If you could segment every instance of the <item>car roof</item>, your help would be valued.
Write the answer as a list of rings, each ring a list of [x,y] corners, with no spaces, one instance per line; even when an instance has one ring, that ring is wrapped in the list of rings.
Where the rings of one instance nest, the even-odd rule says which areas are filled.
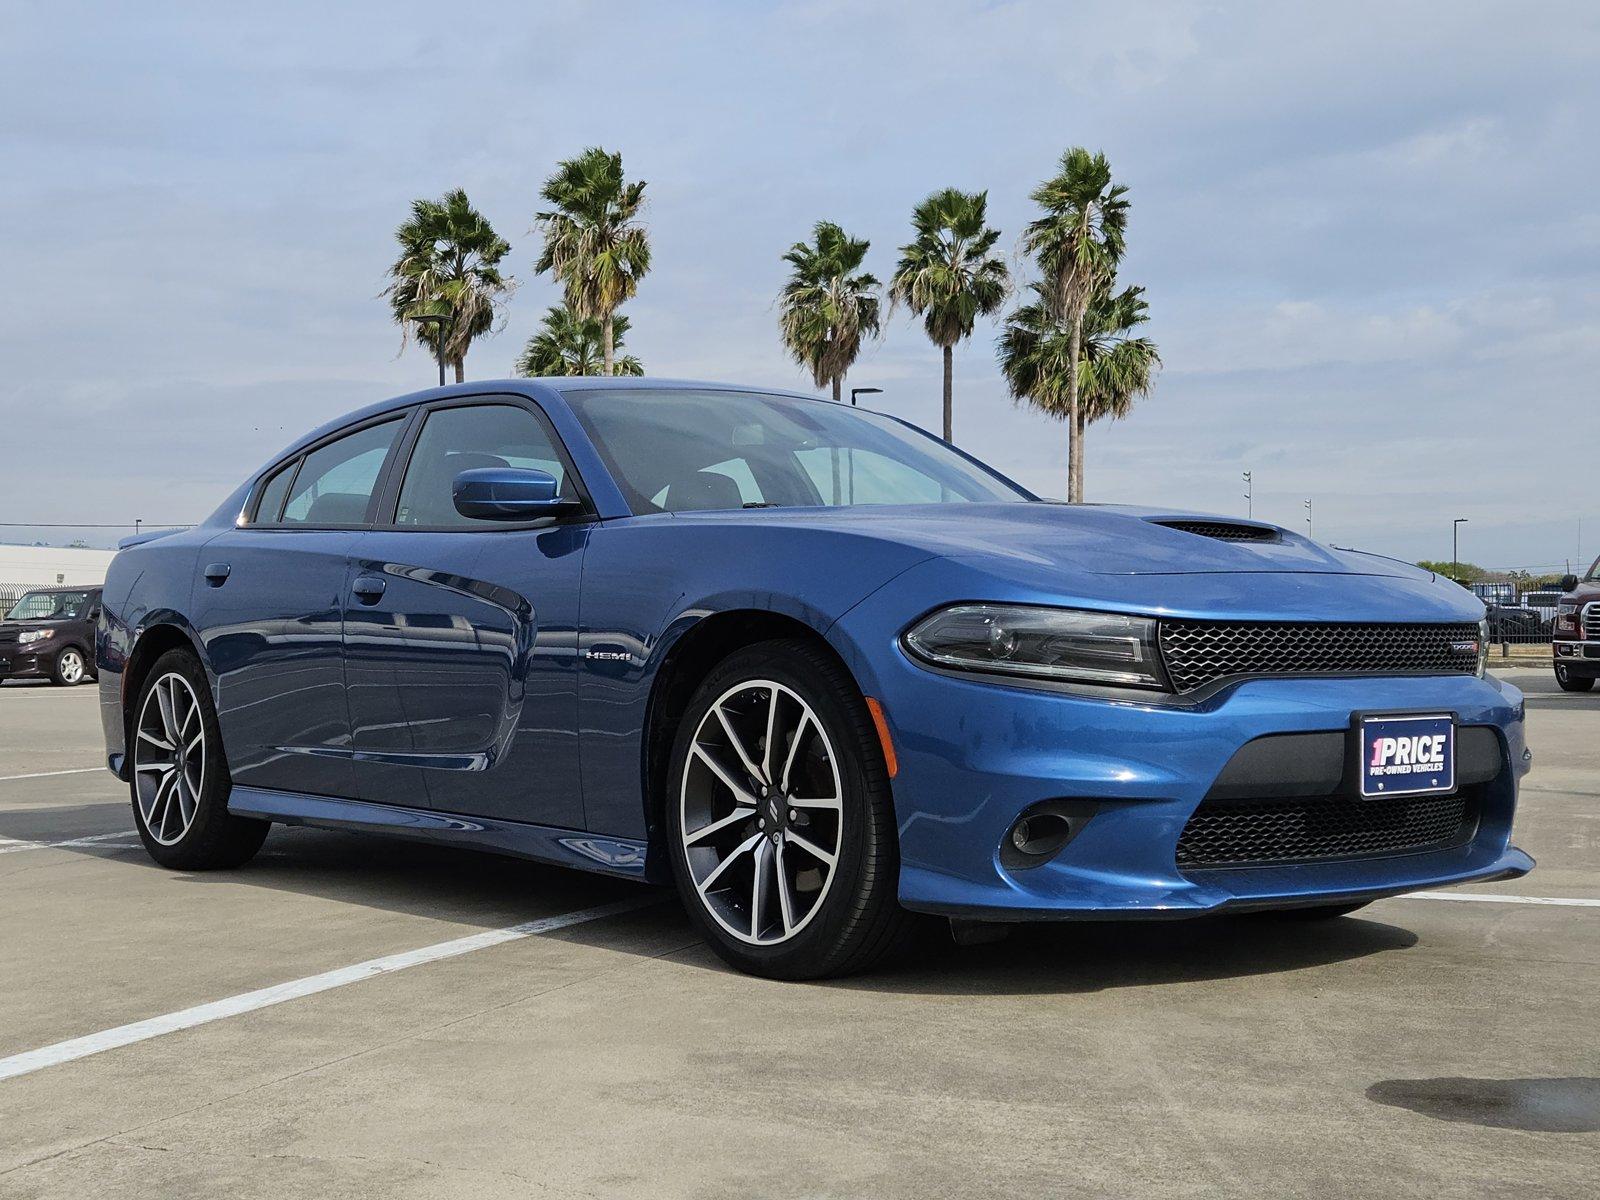
[[[575,376],[555,377],[486,379],[432,388],[388,398],[345,414],[318,427],[292,443],[270,460],[274,464],[315,442],[348,426],[419,404],[443,399],[491,394],[517,394],[540,400],[575,392],[602,390],[657,390],[722,391],[780,396],[824,404],[842,403],[814,394],[764,386],[643,376],[636,377]]]

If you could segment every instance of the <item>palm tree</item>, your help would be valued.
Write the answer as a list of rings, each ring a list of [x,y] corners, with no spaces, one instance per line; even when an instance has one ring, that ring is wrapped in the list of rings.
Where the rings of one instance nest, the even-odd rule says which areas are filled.
[[[601,374],[604,366],[603,328],[600,320],[576,318],[563,304],[549,308],[538,330],[529,340],[516,364],[516,374],[527,377],[558,376],[586,376]],[[644,370],[638,357],[628,355],[615,358],[612,373],[627,376],[643,376]],[[620,352],[630,323],[626,316],[616,315],[613,321],[614,350]]]
[[[1074,338],[1052,317],[1053,299],[1049,283],[1033,283],[1034,302],[1021,306],[1009,316],[997,347],[1001,369],[1014,398],[1027,401],[1051,416],[1071,422],[1073,443],[1082,448],[1088,423],[1103,418],[1121,419],[1128,414],[1135,399],[1148,394],[1161,357],[1150,338],[1132,336],[1135,329],[1149,320],[1143,287],[1128,287],[1117,293],[1105,288],[1092,296],[1081,321],[1076,377],[1078,405],[1072,407]],[[1082,501],[1082,465],[1080,460],[1079,489]]]
[[[1079,362],[1085,312],[1096,292],[1108,288],[1123,251],[1128,205],[1125,187],[1112,184],[1110,166],[1102,153],[1093,155],[1079,146],[1064,153],[1058,174],[1040,184],[1030,196],[1045,211],[1025,229],[1023,248],[1036,256],[1047,284],[1044,296],[1049,317],[1068,333],[1070,363]],[[1070,415],[1068,500],[1082,501],[1083,448],[1080,437],[1078,374],[1075,369],[1067,373],[1069,392],[1065,402]]]
[[[464,359],[472,341],[493,329],[502,306],[514,288],[514,280],[501,274],[497,266],[511,248],[472,205],[459,187],[438,200],[414,200],[410,218],[395,231],[401,252],[388,273],[392,281],[384,293],[390,300],[394,320],[402,326],[403,338],[415,337],[436,356],[453,365],[456,383],[464,380]],[[419,322],[418,317],[436,317],[444,321]]]
[[[785,345],[797,363],[809,370],[817,387],[831,384],[833,400],[840,401],[844,377],[858,356],[864,339],[878,335],[880,327],[879,281],[872,274],[859,271],[870,245],[868,240],[851,238],[836,224],[822,220],[814,228],[815,244],[796,242],[783,257],[793,270],[780,295],[780,330]]]
[[[621,156],[593,146],[574,159],[561,162],[540,193],[551,208],[536,215],[536,225],[545,242],[535,270],[551,273],[564,287],[566,306],[577,318],[601,322],[604,375],[614,374],[616,308],[636,294],[639,280],[650,270],[651,257],[647,231],[639,222],[646,184],[642,181],[629,183],[624,180]]]
[[[943,350],[943,439],[953,442],[953,346],[971,334],[977,316],[993,314],[1003,302],[1008,288],[1009,274],[1002,258],[989,254],[1000,234],[986,225],[986,193],[967,193],[947,188],[926,198],[913,212],[914,241],[901,248],[901,258],[889,285],[892,298],[923,318],[928,338]]]

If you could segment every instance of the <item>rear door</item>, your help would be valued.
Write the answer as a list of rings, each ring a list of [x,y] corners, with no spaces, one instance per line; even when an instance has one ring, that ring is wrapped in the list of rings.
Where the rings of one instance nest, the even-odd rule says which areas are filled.
[[[350,719],[345,697],[343,617],[355,546],[379,494],[381,482],[406,422],[405,414],[383,418],[334,435],[271,472],[255,492],[244,523],[212,539],[202,550],[194,597],[194,620],[217,676],[216,702],[233,781],[243,786],[344,797],[352,794]]]
[[[583,828],[576,727],[576,635],[582,561],[592,519],[587,506],[573,516],[519,525],[463,517],[454,510],[450,486],[459,471],[488,466],[536,467],[555,474],[567,495],[583,496],[563,447],[541,410],[523,397],[489,396],[439,403],[422,412],[392,476],[378,526],[360,536],[345,625],[356,795],[367,800],[414,805],[425,801],[435,809],[576,829]]]

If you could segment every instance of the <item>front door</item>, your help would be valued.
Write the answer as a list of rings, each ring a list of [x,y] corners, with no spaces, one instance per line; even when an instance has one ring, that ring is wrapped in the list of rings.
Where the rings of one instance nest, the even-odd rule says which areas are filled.
[[[537,467],[558,476],[568,494],[577,495],[571,470],[543,414],[518,399],[501,398],[443,405],[427,413],[384,507],[393,519],[359,537],[346,612],[346,646],[356,794],[363,799],[575,829],[583,828],[576,731],[576,635],[582,559],[589,528],[586,518],[514,527],[460,516],[454,509],[450,484],[463,469],[501,465]]]

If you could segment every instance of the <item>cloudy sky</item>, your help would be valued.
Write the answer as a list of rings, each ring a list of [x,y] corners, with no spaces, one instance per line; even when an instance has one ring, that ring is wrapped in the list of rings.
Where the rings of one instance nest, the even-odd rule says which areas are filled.
[[[871,268],[886,278],[917,200],[943,186],[985,190],[1009,253],[1030,214],[1027,192],[1074,143],[1105,151],[1134,202],[1124,280],[1146,285],[1165,370],[1132,418],[1090,432],[1088,498],[1244,513],[1242,470],[1255,472],[1255,515],[1302,528],[1309,497],[1318,538],[1407,557],[1449,557],[1451,518],[1464,515],[1463,558],[1542,570],[1600,552],[1600,8],[1591,3],[952,3],[628,3],[136,5],[57,2],[0,9],[0,196],[10,288],[0,335],[0,522],[188,522],[206,515],[240,478],[301,431],[362,403],[430,383],[432,363],[401,345],[378,294],[409,200],[461,185],[515,247],[508,265],[520,282],[502,330],[468,357],[469,378],[503,377],[556,291],[532,272],[537,189],[556,161],[594,143],[621,151],[629,174],[647,179],[655,268],[633,304],[630,346],[655,374],[806,387],[776,337],[780,254],[822,217],[872,240]],[[957,440],[1041,492],[1064,492],[1065,428],[1012,406],[994,369],[994,325],[983,325],[957,356]],[[937,426],[938,353],[902,314],[859,362],[850,383],[884,387],[883,409]],[[0,529],[6,540],[68,540],[75,531]]]

